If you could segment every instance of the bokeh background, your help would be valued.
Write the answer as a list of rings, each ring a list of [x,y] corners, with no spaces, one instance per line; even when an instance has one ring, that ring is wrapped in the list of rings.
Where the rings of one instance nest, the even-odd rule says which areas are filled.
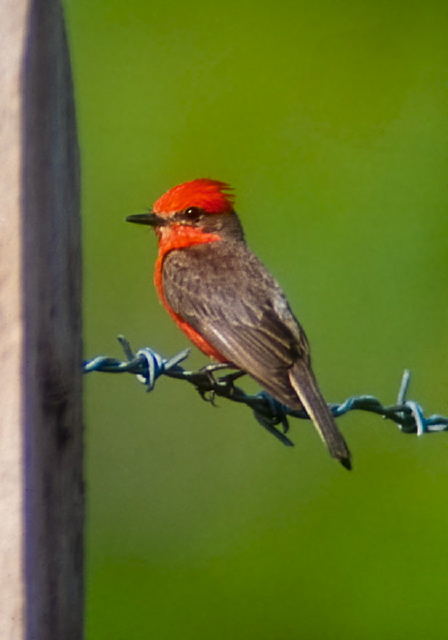
[[[141,212],[168,188],[195,177],[211,177],[232,183],[250,244],[280,280],[312,343],[315,367],[328,402],[367,392],[393,404],[405,366],[414,372],[411,395],[431,413],[448,414],[448,179],[448,4],[443,1],[328,0],[193,2],[158,0],[65,0],[73,59],[83,168],[86,357],[104,354],[121,357],[115,335],[125,333],[135,349],[147,344],[169,357],[188,344],[158,303],[151,280],[157,246],[148,230],[124,223],[125,215]],[[296,447],[287,449],[260,428],[247,408],[220,401],[217,409],[203,403],[190,386],[164,378],[150,395],[132,377],[91,374],[86,381],[88,524],[88,640],[183,639],[398,639],[447,637],[448,435],[409,436],[372,414],[353,413],[339,421],[354,454],[354,470],[350,474],[329,458],[309,423],[293,421],[290,432]],[[194,351],[187,364],[200,367],[206,358]]]

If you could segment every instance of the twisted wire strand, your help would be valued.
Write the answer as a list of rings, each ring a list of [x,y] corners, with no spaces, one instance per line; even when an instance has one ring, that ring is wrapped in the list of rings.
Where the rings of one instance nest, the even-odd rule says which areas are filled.
[[[190,350],[187,348],[168,360],[148,347],[142,348],[134,354],[127,339],[119,335],[118,339],[128,360],[122,361],[110,357],[99,356],[83,363],[84,374],[95,371],[109,373],[132,373],[145,386],[148,392],[153,390],[158,379],[163,375],[176,379],[185,380],[194,386],[204,400],[214,403],[216,397],[220,397],[249,406],[258,422],[286,446],[293,446],[292,442],[286,435],[289,429],[288,416],[304,419],[310,419],[305,411],[292,410],[280,403],[264,391],[254,395],[248,395],[240,388],[234,385],[234,381],[243,374],[240,370],[217,378],[216,372],[230,367],[223,365],[209,365],[197,371],[188,371],[179,365],[189,356]],[[396,405],[385,406],[375,397],[368,395],[353,396],[341,403],[330,403],[329,407],[335,417],[340,417],[353,410],[361,410],[375,413],[396,423],[403,433],[420,435],[448,430],[448,417],[436,414],[425,417],[423,408],[415,401],[406,399],[410,382],[410,372],[405,369],[401,382]]]

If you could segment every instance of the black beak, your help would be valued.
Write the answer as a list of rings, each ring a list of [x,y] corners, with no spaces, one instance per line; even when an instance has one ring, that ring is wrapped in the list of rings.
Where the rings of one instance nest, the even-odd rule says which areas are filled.
[[[160,226],[164,224],[164,218],[153,213],[148,213],[144,214],[136,214],[126,217],[126,221],[134,223],[142,224],[147,225],[154,227]]]

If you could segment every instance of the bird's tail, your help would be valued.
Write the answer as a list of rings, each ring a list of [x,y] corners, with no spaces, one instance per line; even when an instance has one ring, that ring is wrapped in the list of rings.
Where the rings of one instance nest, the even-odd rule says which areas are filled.
[[[346,443],[336,424],[335,420],[318,387],[317,382],[309,365],[301,361],[297,361],[290,371],[289,376],[291,384],[296,392],[303,406],[313,423],[319,435],[327,447],[331,456],[339,460],[344,467],[351,470],[351,455]]]

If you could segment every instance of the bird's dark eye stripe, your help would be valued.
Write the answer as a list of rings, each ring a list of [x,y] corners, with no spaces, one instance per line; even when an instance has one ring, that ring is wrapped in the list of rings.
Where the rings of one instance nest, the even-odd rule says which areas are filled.
[[[191,207],[185,210],[185,215],[190,218],[195,218],[195,219],[201,216],[202,215],[202,211],[200,208],[196,207]]]
[[[204,212],[201,208],[195,207],[190,207],[190,208],[180,211],[174,214],[171,219],[174,222],[187,224],[191,224],[196,223],[202,219]]]
[[[179,212],[174,215],[174,220],[179,221],[177,222],[188,224],[195,223],[201,219],[203,214],[203,210],[197,207],[191,207]]]

